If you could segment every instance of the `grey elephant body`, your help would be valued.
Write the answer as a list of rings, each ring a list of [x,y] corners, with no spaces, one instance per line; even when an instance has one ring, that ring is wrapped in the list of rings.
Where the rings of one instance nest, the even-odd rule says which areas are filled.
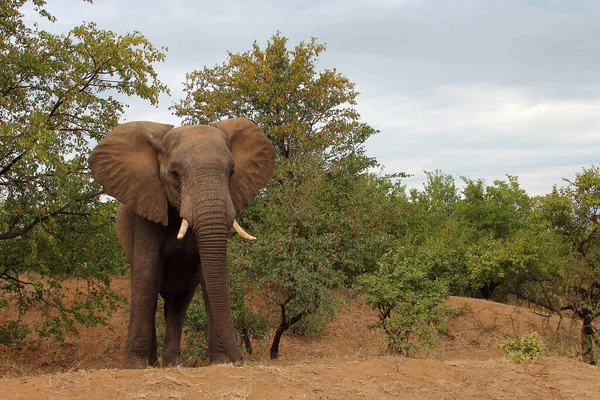
[[[197,287],[201,285],[209,326],[208,339],[210,363],[235,362],[242,358],[236,341],[228,290],[227,242],[235,213],[246,206],[271,177],[274,160],[274,150],[263,132],[249,120],[233,119],[210,126],[191,126],[172,129],[172,126],[146,122],[124,124],[116,128],[100,142],[89,159],[94,178],[104,186],[105,191],[121,202],[117,216],[118,236],[131,267],[131,309],[125,359],[125,367],[155,366],[158,362],[155,317],[158,295],[163,296],[166,328],[162,357],[164,367],[181,363],[180,344],[184,315]],[[178,232],[183,219],[189,222],[192,232],[178,239]]]

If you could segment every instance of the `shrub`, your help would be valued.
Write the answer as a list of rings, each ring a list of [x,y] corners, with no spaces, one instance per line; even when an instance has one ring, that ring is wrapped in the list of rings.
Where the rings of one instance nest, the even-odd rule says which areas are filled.
[[[379,311],[379,321],[377,325],[385,331],[388,339],[388,347],[392,350],[407,355],[411,354],[423,348],[429,349],[437,346],[439,334],[443,332],[446,324],[453,314],[452,308],[443,302],[448,297],[448,286],[443,280],[433,280],[429,278],[426,269],[412,259],[408,258],[402,259],[400,253],[396,252],[384,256],[376,272],[359,277],[359,287],[364,291],[367,302],[369,306]]]
[[[529,361],[539,356],[544,349],[544,344],[538,337],[537,332],[532,332],[525,335],[520,339],[506,339],[500,342],[498,347],[503,350],[504,350],[507,357],[518,363]]]

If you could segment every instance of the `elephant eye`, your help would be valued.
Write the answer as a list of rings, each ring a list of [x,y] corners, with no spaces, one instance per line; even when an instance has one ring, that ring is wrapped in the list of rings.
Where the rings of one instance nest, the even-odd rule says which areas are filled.
[[[169,175],[173,181],[177,184],[179,183],[179,174],[177,170],[173,169],[169,171]]]

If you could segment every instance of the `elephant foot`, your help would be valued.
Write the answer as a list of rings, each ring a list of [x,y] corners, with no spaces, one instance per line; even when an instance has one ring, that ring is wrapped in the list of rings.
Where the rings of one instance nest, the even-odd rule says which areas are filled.
[[[167,352],[163,352],[163,356],[162,359],[163,363],[163,367],[176,367],[182,365],[183,362],[180,351],[165,351]]]
[[[212,365],[217,365],[231,363],[231,361],[227,355],[219,353],[220,354],[210,354],[209,357],[209,364]]]
[[[230,364],[232,363],[236,365],[239,365],[243,360],[241,353],[235,354],[234,357],[236,359],[232,359],[225,353],[216,353],[214,354],[209,354],[209,364],[211,365]]]
[[[145,358],[141,358],[134,356],[126,356],[123,362],[123,368],[126,369],[144,369],[150,367],[154,367],[157,365],[149,365],[148,360]]]

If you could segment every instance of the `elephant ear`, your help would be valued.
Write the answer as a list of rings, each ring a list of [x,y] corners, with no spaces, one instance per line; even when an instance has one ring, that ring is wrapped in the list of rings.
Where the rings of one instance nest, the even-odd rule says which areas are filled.
[[[256,124],[245,118],[232,118],[212,125],[227,134],[230,139],[230,147],[234,160],[234,172],[230,179],[229,186],[230,193],[236,213],[240,211],[252,201],[260,189],[262,189],[271,178],[273,173],[275,156],[275,150],[266,135]]]
[[[93,151],[89,159],[89,163],[93,178],[104,187],[105,193],[114,197],[120,202],[132,208],[135,213],[152,221],[164,225],[168,225],[168,203],[159,176],[158,151],[162,137],[174,126],[150,122],[130,122],[118,126],[103,139],[99,143]]]

